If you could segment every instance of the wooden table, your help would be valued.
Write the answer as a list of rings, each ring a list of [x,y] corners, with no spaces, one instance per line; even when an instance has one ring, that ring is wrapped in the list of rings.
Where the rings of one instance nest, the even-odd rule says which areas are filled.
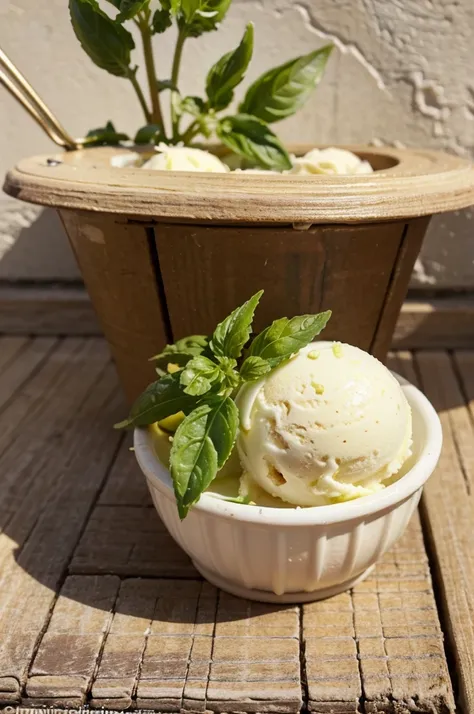
[[[421,509],[401,541],[377,566],[371,577],[346,594],[303,607],[262,605],[233,598],[202,581],[189,561],[168,536],[155,513],[126,438],[110,426],[126,413],[106,346],[100,338],[3,337],[0,346],[0,704],[76,706],[83,704],[114,709],[145,708],[161,711],[298,712],[301,708],[315,712],[453,712],[474,713],[474,545],[472,536],[474,465],[474,351],[399,353],[391,358],[391,366],[421,385],[440,412],[446,439],[440,465],[425,491]]]

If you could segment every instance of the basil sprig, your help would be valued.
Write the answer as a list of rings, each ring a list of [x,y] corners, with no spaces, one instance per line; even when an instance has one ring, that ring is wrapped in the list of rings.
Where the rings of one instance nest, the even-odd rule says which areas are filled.
[[[99,67],[116,76],[130,80],[146,121],[134,134],[136,144],[181,144],[188,146],[217,137],[225,147],[242,158],[241,165],[279,171],[291,170],[291,161],[282,143],[268,125],[294,114],[302,107],[321,79],[332,48],[328,45],[265,72],[250,85],[236,113],[230,108],[236,90],[244,79],[252,58],[254,43],[254,26],[249,22],[238,46],[225,53],[208,71],[201,95],[186,96],[180,90],[180,75],[185,43],[206,33],[217,30],[225,18],[232,0],[142,0],[110,0],[109,12],[104,12],[97,0],[68,0],[73,29],[86,54]],[[157,76],[152,37],[167,32],[172,27],[176,34],[170,76]],[[129,138],[109,123],[104,128],[88,133],[85,145],[117,144]],[[133,52],[135,46],[133,36],[128,27],[140,35],[146,72],[139,72]],[[164,99],[169,105],[170,122],[165,118]],[[146,76],[147,86],[142,85],[141,76]]]
[[[184,518],[224,465],[234,447],[239,425],[239,414],[233,398],[243,383],[259,380],[311,342],[324,328],[331,315],[330,311],[312,315],[278,319],[251,340],[253,317],[263,292],[259,291],[218,324],[210,337],[198,335],[187,337],[167,346],[153,358],[160,378],[148,386],[133,405],[128,418],[115,426],[119,428],[142,427],[162,420],[183,411],[185,416],[174,434],[170,458],[170,467],[180,518]]]

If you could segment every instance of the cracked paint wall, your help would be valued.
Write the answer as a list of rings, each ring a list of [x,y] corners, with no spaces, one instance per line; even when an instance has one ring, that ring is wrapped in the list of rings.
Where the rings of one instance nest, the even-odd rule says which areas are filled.
[[[205,74],[210,64],[237,42],[247,20],[255,21],[256,49],[248,79],[252,79],[265,69],[331,40],[336,45],[326,77],[302,112],[277,126],[283,139],[313,142],[369,142],[442,148],[463,156],[474,156],[474,0],[244,0],[234,0],[228,17],[219,32],[187,43],[184,54],[184,90],[196,94],[202,92]],[[1,0],[0,5],[0,43],[71,132],[78,136],[112,118],[120,129],[132,132],[142,122],[132,89],[124,79],[112,77],[95,67],[81,51],[70,26],[65,0]],[[79,273],[55,214],[1,196],[0,203],[0,280],[77,280]],[[474,227],[473,210],[434,219],[411,281],[416,288],[474,288]],[[23,156],[46,152],[53,146],[4,89],[0,87],[0,170],[2,174]],[[173,37],[155,37],[158,65],[163,77],[168,76]]]

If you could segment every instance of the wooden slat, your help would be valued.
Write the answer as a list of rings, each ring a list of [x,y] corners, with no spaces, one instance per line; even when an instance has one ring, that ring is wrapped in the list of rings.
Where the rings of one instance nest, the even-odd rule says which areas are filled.
[[[474,551],[472,547],[472,524],[474,520],[474,510],[470,474],[463,472],[463,464],[468,460],[461,456],[466,445],[467,417],[462,395],[453,373],[452,362],[446,352],[420,352],[417,357],[417,372],[407,356],[399,364],[399,369],[414,381],[419,370],[422,387],[440,414],[444,437],[442,452],[438,468],[425,487],[422,502],[422,513],[432,553],[449,645],[456,662],[455,671],[461,706],[465,712],[474,711]],[[459,442],[454,426],[461,423],[465,434]],[[406,364],[411,365],[409,370],[403,369]],[[470,379],[465,386],[469,389]]]
[[[380,359],[385,360],[387,353],[390,348],[395,328],[403,302],[406,296],[408,286],[415,262],[420,250],[429,222],[430,218],[423,217],[406,224],[400,244],[397,256],[390,279],[379,321],[370,348],[370,352]]]
[[[21,352],[28,343],[30,338],[23,336],[26,333],[22,333],[22,336],[8,336],[0,337],[0,374],[4,369],[13,359],[18,359]]]
[[[132,439],[131,435],[127,435],[121,447],[116,460],[112,468],[99,500],[99,505],[120,506],[152,506],[152,500],[144,477],[138,465],[133,451],[131,451]]]
[[[21,359],[9,359],[0,370],[0,411],[5,406],[19,388],[41,364],[45,361],[57,342],[57,338],[37,338],[28,342],[21,354]]]
[[[52,453],[43,473],[48,473],[48,485],[37,499],[42,509],[26,543],[10,562],[8,577],[3,580],[1,589],[0,638],[2,645],[0,656],[0,699],[18,699],[38,636],[45,622],[54,599],[54,590],[63,574],[91,507],[121,438],[110,426],[118,417],[122,401],[117,398],[117,384],[113,368],[108,366],[101,380],[83,403],[69,403],[74,417],[74,429],[67,431],[73,439],[69,453],[58,450]],[[11,550],[11,542],[5,533],[6,547]],[[2,577],[6,574],[2,568]]]
[[[101,214],[60,211],[60,215],[65,227],[101,325],[109,343],[127,397],[131,402],[155,377],[154,366],[147,360],[155,354],[169,341],[163,318],[156,272],[147,230],[143,225],[127,223],[125,218]]]
[[[190,560],[172,539],[153,507],[105,506],[100,505],[95,508],[88,522],[86,529],[76,550],[70,568],[73,573],[112,573],[124,576],[143,575],[141,576],[197,577],[196,571]]]
[[[256,315],[255,329],[260,330],[275,318],[332,309],[333,316],[323,336],[328,339],[337,338],[369,350],[375,332],[401,239],[404,222],[358,226],[313,226],[308,230],[300,231],[279,227],[270,228],[185,226],[161,224],[154,229],[171,323],[175,338],[195,333],[207,334],[232,310],[260,289],[265,289],[265,295]],[[370,293],[360,287],[370,285]]]
[[[352,591],[324,601],[303,606],[303,630],[306,643],[306,669],[310,704],[313,711],[353,714],[362,696],[365,712],[403,712],[407,711],[454,712],[454,701],[443,646],[443,641],[419,519],[416,515],[400,541],[377,565],[372,574]],[[416,710],[415,701],[421,708]]]
[[[95,577],[72,576],[67,578],[54,607],[47,631],[42,638],[28,677],[26,688],[26,694],[31,705],[45,704],[72,707],[81,705],[85,700],[100,653],[102,645],[112,619],[111,611],[117,595],[120,583],[119,579],[113,576]]]
[[[442,297],[435,299],[410,299],[404,304],[396,326],[392,345],[398,349],[439,349],[474,348],[474,299],[468,296]]]
[[[19,545],[23,543],[39,514],[44,502],[42,495],[51,484],[50,460],[61,445],[61,459],[68,455],[69,444],[74,444],[73,434],[69,427],[74,424],[75,416],[71,404],[77,403],[78,409],[110,359],[102,341],[79,341],[72,339],[62,343],[55,352],[54,356],[34,381],[34,389],[31,380],[26,391],[38,392],[38,396],[28,412],[24,414],[19,427],[9,434],[2,458],[3,477],[0,481],[0,528]],[[18,404],[16,399],[13,408],[6,410],[4,417],[7,426],[4,431],[8,433],[8,426]]]
[[[0,332],[10,335],[48,335],[52,336],[63,335],[95,336],[103,334],[101,330],[90,300],[84,288],[72,286],[68,287],[40,286],[28,287],[0,286]]]
[[[159,582],[155,580],[145,580],[141,578],[126,580],[122,582],[111,627],[107,637],[91,692],[91,706],[98,708],[104,707],[110,709],[126,709],[131,705],[137,682],[144,651],[152,620],[159,591]]]
[[[207,707],[214,711],[281,712],[294,712],[300,709],[302,701],[300,678],[299,633],[299,611],[297,607],[285,606],[278,607],[242,600],[221,592],[219,597],[213,650],[207,694]]]

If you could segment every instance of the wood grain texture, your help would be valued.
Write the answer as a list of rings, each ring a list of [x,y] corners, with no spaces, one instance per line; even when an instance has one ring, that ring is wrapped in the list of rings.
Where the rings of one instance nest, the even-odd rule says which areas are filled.
[[[393,336],[393,347],[397,349],[474,349],[474,298],[467,296],[458,296],[427,300],[409,300],[403,306]]]
[[[377,329],[383,322],[382,312],[404,229],[405,223],[389,223],[367,226],[314,227],[304,231],[278,227],[258,228],[161,225],[154,228],[172,331],[176,338],[195,333],[208,334],[226,315],[260,289],[266,291],[256,315],[255,330],[259,331],[273,320],[284,315],[291,316],[331,309],[333,315],[323,335],[323,339],[338,339],[369,349]],[[370,292],[363,288],[370,285]]]
[[[106,506],[98,505],[90,517],[86,529],[76,550],[69,571],[76,573],[114,573],[124,576],[143,575],[141,576],[196,577],[197,574],[189,559],[176,544],[168,533],[152,507]]]
[[[440,468],[427,487],[422,513],[429,550],[428,558],[418,516],[412,520],[405,535],[377,565],[372,574],[349,593],[301,608],[253,603],[224,594],[196,576],[187,559],[165,533],[144,492],[133,481],[133,455],[110,427],[123,405],[104,341],[71,338],[54,343],[43,361],[25,376],[0,413],[0,668],[0,700],[1,704],[50,705],[118,709],[148,708],[162,712],[268,712],[294,714],[302,705],[317,714],[409,714],[448,714],[455,708],[429,567],[435,576],[446,644],[453,659],[460,714],[466,714],[472,710],[472,508],[474,389],[474,352],[457,352],[452,359],[447,353],[398,353],[389,363],[414,381],[420,373],[424,386],[439,409],[446,437]],[[28,358],[29,346],[35,341],[14,339],[0,356],[5,365]],[[178,575],[175,565],[181,561],[184,569]]]
[[[97,577],[70,576],[66,581],[55,604],[47,631],[42,638],[30,670],[26,687],[26,694],[29,699],[68,707],[74,707],[83,703],[96,667],[103,643],[111,623],[112,617],[111,611],[115,602],[120,583],[119,579],[113,576]]]
[[[30,494],[27,487],[19,508],[10,521],[6,521],[5,529],[0,538],[0,557],[3,561],[1,573],[0,601],[0,700],[18,700],[35,646],[54,600],[54,592],[61,579],[100,485],[104,479],[121,437],[110,431],[110,424],[116,417],[121,400],[117,398],[116,380],[110,365],[102,368],[101,380],[81,398],[77,392],[63,393],[74,427],[68,430],[64,448],[58,447],[41,459]],[[27,429],[23,431],[21,421],[15,438],[23,441],[23,448],[27,453],[31,432]],[[23,537],[18,546],[12,538]],[[48,404],[48,393],[43,398],[43,404]],[[22,519],[30,522],[29,528],[24,526]],[[50,359],[55,365],[54,354]]]
[[[403,302],[405,298],[415,262],[420,250],[430,219],[425,217],[412,221],[405,226],[399,246],[398,253],[393,265],[392,272],[377,325],[370,348],[370,352],[380,359],[385,360],[387,353],[391,346],[394,332]]]
[[[103,334],[93,309],[92,303],[84,288],[72,287],[48,287],[0,289],[0,331],[7,335],[12,335],[21,342],[11,344],[26,344],[28,338],[22,337],[17,333],[33,335],[99,336]],[[392,349],[460,349],[474,348],[474,301],[468,296],[446,296],[435,299],[409,298],[403,304],[397,320],[392,342]],[[0,359],[2,352],[7,359],[9,340],[14,338],[4,337],[0,346]],[[39,311],[42,317],[38,322]]]
[[[234,173],[224,174],[153,171],[132,167],[137,154],[127,149],[110,147],[35,157],[21,161],[6,177],[4,190],[15,197],[42,205],[176,220],[267,223],[341,223],[404,219],[466,207],[474,201],[474,168],[461,158],[433,151],[348,146],[381,169],[376,174],[352,176],[324,176],[266,175]],[[112,158],[116,164],[118,156],[126,165],[125,169],[111,165]],[[299,153],[314,147],[289,147]],[[56,159],[54,166],[48,159]]]
[[[163,320],[163,307],[160,303],[154,267],[147,232],[142,226],[131,225],[109,216],[62,211],[61,216],[78,262],[87,288],[113,356],[127,397],[131,402],[156,376],[149,358],[160,350],[168,341]]]
[[[353,589],[352,593],[344,593],[328,600],[303,606],[303,632],[306,644],[306,672],[311,709],[318,712],[338,712],[348,714],[356,711],[359,698],[363,699],[365,712],[454,712],[454,702],[444,653],[442,636],[419,519],[415,516],[399,542],[384,557],[369,577]]]
[[[419,378],[421,386],[440,414],[444,438],[441,457],[435,473],[425,487],[422,502],[422,514],[433,557],[440,599],[447,628],[448,642],[455,661],[455,675],[459,692],[461,710],[467,712],[474,711],[474,552],[472,546],[472,526],[474,515],[474,507],[472,493],[472,441],[474,437],[472,422],[465,405],[465,397],[460,388],[460,384],[453,370],[453,364],[447,352],[420,352],[415,362],[410,354],[400,354],[397,361],[397,370],[415,382]],[[472,378],[466,365],[472,366],[473,360],[472,353],[465,359],[461,352],[457,362],[462,369],[462,386],[470,395],[469,400],[473,399]]]

